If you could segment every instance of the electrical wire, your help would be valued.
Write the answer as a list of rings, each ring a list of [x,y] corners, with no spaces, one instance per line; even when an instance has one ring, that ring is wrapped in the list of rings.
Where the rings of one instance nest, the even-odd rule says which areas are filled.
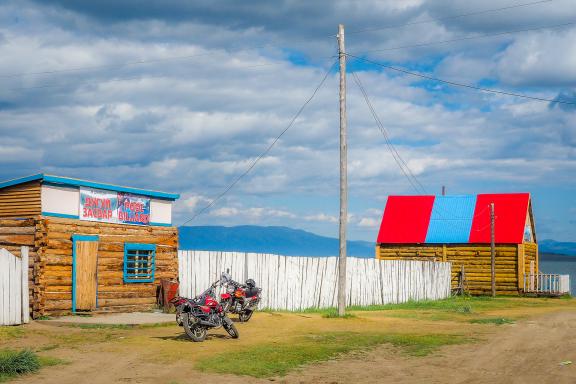
[[[385,142],[389,150],[398,166],[411,185],[418,194],[427,194],[426,190],[416,177],[407,164],[400,155],[391,141],[388,133],[378,116],[368,96],[366,91],[356,73],[352,71],[353,78],[363,95],[365,101],[370,110],[371,113],[385,140]]]
[[[372,104],[372,103],[360,79],[355,72],[352,72],[353,78],[363,95],[365,101],[376,123],[380,130],[391,153],[402,172],[415,190],[417,194],[427,194],[426,190],[412,171],[406,162],[398,152],[390,139],[390,136],[380,119]],[[448,225],[454,228],[459,229],[461,228],[451,221],[463,219],[449,217],[452,214],[436,205],[433,209],[440,218]],[[472,215],[471,220],[481,216],[490,206],[485,206],[482,210]]]
[[[159,75],[155,76],[138,76],[132,77],[116,78],[105,80],[96,81],[76,82],[72,84],[67,83],[38,85],[39,86],[21,87],[7,88],[6,91],[28,90],[49,88],[53,88],[66,87],[70,85],[76,86],[93,85],[110,83],[117,82],[137,80],[142,80],[164,78],[169,78],[165,75]],[[246,69],[262,67],[271,66],[282,65],[286,63],[281,62],[276,63],[272,63],[255,65],[243,66],[234,67],[233,69]]]
[[[417,48],[434,45],[446,44],[454,42],[465,41],[483,38],[500,36],[518,33],[542,30],[547,29],[551,29],[560,28],[576,24],[576,21],[573,22],[537,27],[522,29],[501,32],[489,34],[477,35],[451,39],[439,41],[435,41],[394,47],[378,49],[374,50],[363,51],[363,53],[380,52],[390,51],[413,48]]]
[[[355,34],[371,32],[382,30],[391,29],[403,28],[409,26],[436,22],[450,20],[483,14],[501,11],[523,7],[526,7],[554,1],[555,0],[541,0],[539,1],[519,4],[498,8],[484,10],[466,13],[445,17],[413,22],[401,24],[386,26],[382,27],[368,28],[359,30],[347,31],[346,34]]]
[[[198,54],[143,60],[138,60],[115,64],[77,67],[31,72],[24,72],[0,75],[0,78],[7,78],[23,76],[36,76],[88,70],[118,68],[129,66],[188,59],[222,54],[222,52],[208,52]],[[473,12],[465,13],[446,17],[389,26],[379,27],[358,30],[346,31],[348,35],[375,31],[380,30],[402,28],[413,25],[429,23],[467,17],[482,14],[502,11],[517,8],[531,6],[550,2],[555,0],[542,0],[534,2],[525,3]],[[270,47],[276,47],[285,48],[285,44],[273,43],[269,43],[261,45],[248,47],[237,46],[223,49],[228,52],[236,52],[248,50],[255,50]],[[309,42],[310,38],[305,39],[294,40],[289,43],[304,42]],[[317,35],[317,37],[325,37],[334,38],[334,34],[328,35]]]
[[[404,69],[381,63],[358,56],[349,54],[345,55],[374,65],[375,65],[398,72],[421,78],[446,84],[453,86],[471,89],[491,93],[511,96],[544,102],[549,102],[570,105],[576,105],[576,102],[565,101],[561,100],[543,98],[531,96],[523,94],[498,90],[476,86],[438,78],[414,72]]]
[[[253,160],[249,167],[242,173],[235,178],[232,183],[227,186],[221,193],[214,197],[211,201],[198,211],[190,218],[181,224],[179,225],[182,226],[189,223],[208,210],[234,187],[241,179],[245,177],[272,148],[280,139],[294,124],[305,108],[312,100],[323,85],[328,77],[328,76],[338,61],[334,61],[324,75],[322,79],[308,99],[304,103],[293,117],[289,123],[262,153],[257,158]]]

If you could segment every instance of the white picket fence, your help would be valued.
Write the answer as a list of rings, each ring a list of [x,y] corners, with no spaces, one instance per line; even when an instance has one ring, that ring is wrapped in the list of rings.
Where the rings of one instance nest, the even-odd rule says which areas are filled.
[[[0,325],[17,325],[29,322],[29,302],[28,279],[28,247],[22,247],[21,254],[21,258],[16,256],[4,249],[0,249]]]
[[[205,290],[213,282],[217,280],[222,272],[229,270],[234,280],[242,282],[251,277],[262,290],[263,297],[260,307],[281,310],[300,310],[308,308],[322,308],[337,306],[337,257],[298,257],[251,253],[203,251],[178,251],[179,265],[180,296],[193,297]],[[406,302],[410,300],[435,300],[449,297],[451,293],[451,263],[428,261],[384,260],[349,257],[347,261],[347,305],[373,305]]]

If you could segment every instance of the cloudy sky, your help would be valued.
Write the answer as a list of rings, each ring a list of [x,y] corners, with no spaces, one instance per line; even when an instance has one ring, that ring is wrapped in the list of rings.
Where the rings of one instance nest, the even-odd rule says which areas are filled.
[[[175,224],[183,223],[240,175],[289,123],[335,61],[337,24],[345,23],[347,51],[352,55],[444,79],[548,99],[576,101],[576,5],[574,0],[475,0],[263,1],[211,1],[157,0],[141,1],[7,0],[0,3],[0,180],[43,172],[179,193],[183,196],[175,208]],[[451,194],[524,191],[532,193],[539,237],[576,242],[576,108],[572,105],[536,101],[451,87],[349,58],[349,71],[356,72],[399,154],[428,194],[439,194],[443,184]],[[192,225],[284,225],[336,237],[338,230],[338,73],[332,69],[321,89],[293,125],[259,164],[207,213],[188,224]],[[349,238],[374,241],[387,195],[417,193],[394,160],[351,75],[348,84],[350,213]]]

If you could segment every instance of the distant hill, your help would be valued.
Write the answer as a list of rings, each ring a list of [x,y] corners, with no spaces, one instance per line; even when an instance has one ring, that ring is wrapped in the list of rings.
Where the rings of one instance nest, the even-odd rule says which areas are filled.
[[[339,239],[321,236],[302,230],[276,226],[265,227],[261,226],[237,226],[233,227],[215,226],[185,226],[179,228],[179,240],[181,249],[269,253],[293,256],[337,256],[339,252]],[[375,253],[375,244],[367,241],[347,241],[347,252],[349,256],[372,258]]]
[[[543,240],[539,242],[539,249],[540,253],[548,253],[565,255],[576,256],[576,242],[558,242],[553,240],[547,239],[548,240]]]
[[[271,253],[292,256],[337,256],[339,244],[336,238],[321,236],[302,230],[276,226],[267,227],[246,225],[233,227],[217,226],[195,226],[179,228],[180,242],[180,249],[186,249],[266,253]],[[559,242],[552,240],[544,240],[539,243],[539,250],[543,260],[569,259],[573,256],[576,261],[576,242]],[[375,243],[364,241],[347,241],[348,255],[352,256],[373,258]]]

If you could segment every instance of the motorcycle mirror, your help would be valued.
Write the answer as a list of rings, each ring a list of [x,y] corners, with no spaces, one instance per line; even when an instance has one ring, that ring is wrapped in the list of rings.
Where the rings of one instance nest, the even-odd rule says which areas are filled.
[[[230,273],[230,269],[228,267],[226,270],[226,273]]]

